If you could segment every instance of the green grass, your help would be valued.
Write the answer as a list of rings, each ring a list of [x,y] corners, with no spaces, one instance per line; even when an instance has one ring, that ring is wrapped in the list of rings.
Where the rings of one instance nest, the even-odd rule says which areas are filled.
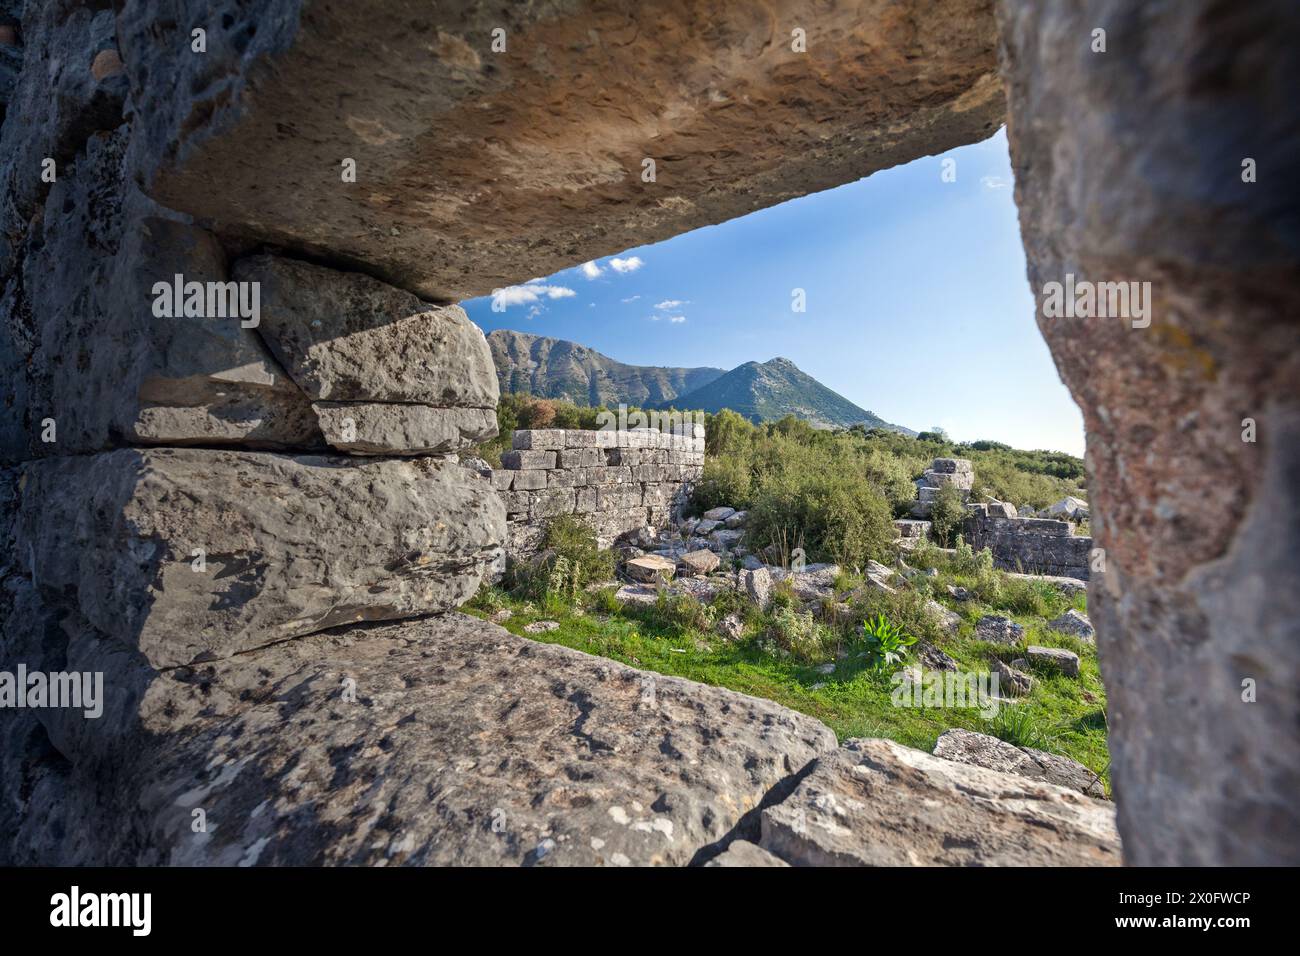
[[[658,606],[619,608],[607,592],[585,595],[577,605],[548,602],[546,607],[488,588],[465,611],[485,617],[503,606],[513,613],[503,626],[514,633],[547,643],[556,643],[655,672],[677,676],[772,700],[823,721],[843,740],[854,737],[885,737],[928,752],[946,729],[960,727],[1073,758],[1099,775],[1109,788],[1104,695],[1093,647],[1046,628],[1045,621],[1071,607],[1086,610],[1083,594],[1070,601],[1052,589],[1039,589],[996,572],[959,573],[945,569],[938,577],[913,579],[921,599],[931,594],[963,617],[957,636],[936,639],[933,631],[916,636],[930,639],[958,662],[961,671],[988,672],[991,655],[1008,661],[1023,655],[1023,650],[988,644],[974,638],[974,623],[982,614],[997,613],[1011,617],[1026,628],[1025,644],[1066,648],[1079,654],[1082,666],[1079,679],[1031,669],[1037,685],[1029,696],[1001,707],[997,717],[987,720],[975,709],[894,707],[889,678],[868,670],[852,625],[839,629],[819,621],[820,643],[799,643],[792,654],[772,638],[775,618],[744,607],[745,637],[729,644],[709,628],[709,613],[684,602],[660,602]],[[945,584],[962,584],[983,596],[968,602],[949,601],[944,594]],[[524,635],[523,627],[534,620],[556,620],[560,628],[540,635]],[[815,668],[829,661],[837,664],[833,674],[822,674]],[[734,605],[713,613],[714,620]]]

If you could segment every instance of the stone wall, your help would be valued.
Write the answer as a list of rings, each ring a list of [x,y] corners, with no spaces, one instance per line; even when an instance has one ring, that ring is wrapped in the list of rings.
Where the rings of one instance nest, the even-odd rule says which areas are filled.
[[[1073,536],[1070,522],[1047,519],[1013,517],[987,514],[977,507],[963,523],[962,532],[965,541],[977,551],[987,548],[992,552],[995,566],[1008,571],[1059,576],[1088,580],[1092,537]]]
[[[774,705],[533,645],[453,616],[377,626],[454,606],[473,592],[487,553],[505,541],[505,511],[489,483],[444,457],[490,431],[491,384],[471,373],[477,347],[450,303],[988,138],[1006,115],[1030,281],[1145,279],[1155,287],[1151,324],[1038,317],[1088,430],[1092,520],[1108,566],[1089,586],[1109,704],[1110,748],[1126,851],[1135,864],[1293,863],[1300,859],[1300,736],[1294,716],[1300,669],[1298,328],[1290,170],[1300,163],[1289,110],[1300,21],[1294,2],[1189,0],[1132,13],[1111,0],[1048,4],[989,0],[837,4],[574,3],[498,6],[406,0],[200,2],[196,0],[4,0],[0,49],[0,619],[5,662],[105,672],[106,714],[96,722],[49,710],[0,711],[0,863],[603,862],[585,839],[600,819],[615,863],[690,860],[835,740],[826,728]],[[160,319],[148,309],[149,284],[181,271],[198,280],[261,280],[282,289],[259,331],[230,322]],[[666,810],[681,837],[668,854],[650,819],[611,832],[612,806]],[[452,774],[460,765],[548,769],[546,775]],[[796,54],[781,33],[806,19],[812,44]],[[1109,53],[1088,50],[1096,27],[1108,28]],[[1258,442],[1240,440],[1243,416],[1258,422]],[[509,34],[507,53],[488,49],[495,27]],[[190,810],[209,811],[211,830],[192,829]],[[1258,182],[1240,176],[1245,157],[1258,164]],[[503,833],[481,823],[505,810]]]
[[[502,466],[490,476],[504,503],[508,519],[506,552],[515,558],[538,550],[547,520],[560,515],[573,514],[594,526],[601,547],[608,547],[619,537],[647,527],[660,530],[673,520],[703,472],[704,425],[683,425],[674,434],[649,429],[597,430],[532,429],[515,431],[512,450],[502,454]]]

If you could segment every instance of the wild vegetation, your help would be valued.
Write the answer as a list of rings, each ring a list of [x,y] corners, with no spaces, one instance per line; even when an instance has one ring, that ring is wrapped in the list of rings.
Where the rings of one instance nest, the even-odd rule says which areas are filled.
[[[1048,628],[1045,622],[1068,609],[1087,610],[1083,594],[1068,598],[1048,584],[1013,577],[993,568],[987,552],[977,554],[962,543],[951,553],[924,544],[905,559],[916,573],[892,578],[893,594],[865,586],[862,576],[845,571],[835,580],[833,597],[811,605],[802,603],[787,582],[775,586],[770,608],[761,610],[736,589],[723,586],[709,602],[665,586],[652,604],[640,605],[617,600],[609,552],[598,550],[591,532],[569,517],[552,522],[546,550],[537,561],[516,567],[499,586],[482,589],[466,611],[495,619],[512,632],[618,660],[639,668],[692,679],[771,699],[824,721],[842,739],[858,736],[886,737],[928,751],[943,731],[957,726],[1073,758],[1108,780],[1105,699],[1092,645]],[[937,648],[950,656],[963,673],[988,673],[993,658],[1008,661],[1023,656],[1025,644],[1071,649],[1080,656],[1079,678],[1027,667],[1036,684],[1028,696],[1002,704],[993,715],[973,707],[900,707],[892,700],[900,667],[918,664],[921,647]],[[1025,627],[1024,641],[1015,646],[989,643],[976,636],[975,623],[985,614],[1005,615]],[[945,629],[926,602],[936,600],[961,616],[958,627]],[[738,635],[728,637],[718,626],[731,615],[741,623]],[[542,619],[559,626],[534,635],[525,626]],[[954,601],[947,586],[966,588],[968,600]]]
[[[823,720],[841,736],[882,736],[928,750],[943,731],[956,726],[1071,757],[1107,779],[1105,701],[1092,644],[1047,628],[1047,622],[1070,608],[1086,611],[1084,595],[1068,597],[1049,584],[996,571],[989,552],[974,553],[960,538],[961,497],[940,495],[933,516],[936,538],[954,550],[924,543],[900,557],[891,520],[905,514],[915,494],[914,479],[937,457],[969,457],[975,469],[974,499],[986,496],[1040,508],[1083,489],[1083,463],[1065,454],[1014,450],[994,442],[954,443],[936,429],[914,437],[877,429],[820,430],[792,417],[758,425],[729,410],[707,417],[707,458],[691,507],[698,513],[720,504],[748,511],[745,545],[773,565],[788,564],[795,548],[803,548],[805,560],[839,565],[832,594],[818,601],[800,600],[788,580],[775,585],[769,607],[760,610],[736,585],[736,566],[725,562],[706,601],[678,588],[662,586],[653,602],[637,604],[618,597],[615,553],[597,548],[592,530],[568,515],[549,522],[539,558],[513,565],[498,586],[481,589],[468,611],[498,620],[511,631],[619,660],[637,667],[764,696]],[[967,708],[899,707],[891,698],[900,668],[916,666],[927,649],[941,650],[963,673],[987,673],[994,661],[1022,659],[1029,644],[1069,649],[1080,656],[1080,677],[1071,678],[1025,665],[1035,682],[1032,694],[1002,705],[994,715]],[[495,465],[515,428],[595,428],[602,409],[508,393],[498,407],[501,436],[478,451]],[[974,624],[986,614],[1004,615],[1024,627],[1024,637],[1013,646],[980,640]],[[879,561],[895,569],[889,590],[867,586],[868,561]],[[552,629],[533,634],[524,628],[540,620],[555,622]],[[941,607],[960,618],[944,624]]]

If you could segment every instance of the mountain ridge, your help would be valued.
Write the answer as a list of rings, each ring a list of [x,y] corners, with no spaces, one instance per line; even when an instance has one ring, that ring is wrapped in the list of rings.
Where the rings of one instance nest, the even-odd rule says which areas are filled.
[[[726,373],[725,369],[706,367],[676,367],[638,366],[620,362],[585,346],[566,340],[498,328],[487,336],[502,392],[527,392],[538,397],[566,399],[580,405],[616,406],[621,403],[646,407],[652,407],[673,402],[681,394],[698,389]]]
[[[801,370],[789,358],[777,357],[765,362],[746,362],[709,383],[676,399],[680,407],[714,413],[727,407],[754,422],[770,421],[792,414],[819,427],[847,428],[859,424],[915,435],[914,431],[886,421],[874,413],[857,405]]]
[[[849,427],[858,423],[914,435],[915,431],[887,422],[824,385],[782,356],[763,362],[749,361],[735,368],[638,366],[622,363],[588,347],[566,340],[498,328],[487,336],[502,393],[525,392],[543,398],[565,399],[580,405],[614,407],[621,403],[651,409],[673,408],[711,412],[729,408],[755,422],[775,420],[791,413],[820,427]]]

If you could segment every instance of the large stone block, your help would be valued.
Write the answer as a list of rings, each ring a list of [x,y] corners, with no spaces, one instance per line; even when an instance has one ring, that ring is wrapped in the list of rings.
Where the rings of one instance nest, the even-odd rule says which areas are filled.
[[[44,460],[24,466],[17,540],[18,555],[25,556],[36,585],[52,604],[70,600],[92,627],[141,652],[154,667],[170,667],[231,654],[346,623],[402,618],[457,607],[473,594],[505,532],[503,506],[486,482],[455,463],[431,459],[379,460],[188,449],[122,450],[98,455]]]
[[[762,6],[574,2],[560,5],[440,6],[435,18],[425,0],[359,0],[302,13],[298,0],[273,0],[232,9],[202,58],[189,52],[189,31],[208,9],[196,0],[178,0],[165,21],[147,4],[128,4],[116,24],[140,122],[133,173],[164,203],[258,239],[363,262],[389,281],[439,301],[458,301],[863,177],[878,169],[986,138],[995,131],[1006,109],[997,76],[994,23],[987,0],[944,0],[923,15],[858,2],[821,10],[809,27],[817,42],[806,55],[772,39],[773,24],[799,24],[807,9],[793,0]],[[595,136],[588,104],[598,94],[607,104],[608,124]],[[339,162],[355,158],[359,181],[341,184]],[[657,182],[641,181],[641,161],[658,158]],[[496,27],[510,38],[506,54],[488,50]],[[634,77],[634,86],[610,85],[610,77]],[[567,171],[557,189],[553,170]]]
[[[49,800],[21,831],[5,829],[0,841],[16,859],[125,865],[685,865],[708,853],[814,757],[835,747],[834,733],[820,723],[771,702],[527,640],[486,622],[456,614],[393,625],[365,626],[298,638],[247,655],[149,676],[117,753],[117,767],[92,774],[63,762],[64,780],[38,791]],[[0,787],[38,780],[41,754],[29,726],[13,727],[23,746],[0,748],[6,759]],[[201,805],[210,823],[207,832],[193,833],[191,811]],[[77,822],[72,839],[55,824],[71,815]]]
[[[495,409],[499,386],[485,337],[458,306],[436,306],[364,274],[343,271],[266,254],[237,261],[232,269],[236,280],[260,283],[261,315],[260,334],[292,379],[312,400],[415,403],[434,406]]]
[[[1030,778],[939,758],[886,740],[855,739],[819,758],[788,799],[763,811],[761,846],[792,865],[835,866],[952,866],[1119,865],[1122,861],[1113,807],[1080,793]]]
[[[419,455],[446,454],[489,440],[497,434],[497,418],[494,410],[486,408],[444,408],[412,404],[314,402],[312,406],[325,439],[334,448],[351,454],[368,455]]]

